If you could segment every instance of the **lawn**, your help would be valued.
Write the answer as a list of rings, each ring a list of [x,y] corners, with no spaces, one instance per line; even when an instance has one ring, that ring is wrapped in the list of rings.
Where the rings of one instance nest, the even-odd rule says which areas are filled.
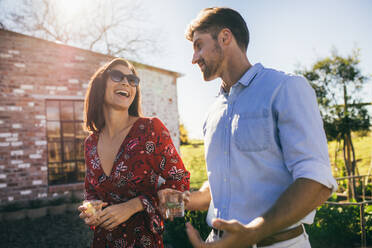
[[[369,134],[365,136],[358,134],[352,134],[352,138],[355,150],[355,153],[357,161],[357,166],[360,175],[366,175],[371,166],[372,146],[372,132],[369,132]],[[346,175],[343,175],[344,165],[342,146],[342,142],[338,148],[336,140],[328,143],[329,151],[330,161],[332,165],[333,173],[335,177],[341,177]],[[335,153],[336,149],[337,148],[337,159],[335,162]],[[337,163],[337,167],[335,166]]]
[[[199,189],[202,186],[203,182],[207,180],[207,176],[204,155],[204,145],[202,140],[190,140],[190,144],[181,146],[180,151],[183,162],[186,168],[191,174],[190,187],[195,189]]]

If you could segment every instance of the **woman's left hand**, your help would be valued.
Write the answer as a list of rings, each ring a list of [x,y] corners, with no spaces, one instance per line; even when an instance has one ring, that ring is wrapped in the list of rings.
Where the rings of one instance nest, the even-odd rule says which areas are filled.
[[[97,226],[99,226],[106,229],[107,230],[112,230],[118,226],[119,225],[126,221],[133,215],[138,212],[143,210],[142,204],[139,198],[135,198],[126,202],[109,206],[102,210],[100,214],[98,219]]]

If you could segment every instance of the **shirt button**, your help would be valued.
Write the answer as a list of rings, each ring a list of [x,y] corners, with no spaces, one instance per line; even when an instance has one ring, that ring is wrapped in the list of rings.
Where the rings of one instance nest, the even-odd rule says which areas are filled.
[[[225,154],[227,154],[226,150],[224,153]]]
[[[224,182],[226,182],[226,178],[224,178]]]

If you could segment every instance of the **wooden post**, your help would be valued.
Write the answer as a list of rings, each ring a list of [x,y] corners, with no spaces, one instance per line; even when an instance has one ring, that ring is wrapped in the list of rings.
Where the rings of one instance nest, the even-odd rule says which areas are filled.
[[[361,232],[361,247],[366,247],[366,230],[365,226],[364,211],[364,201],[361,205],[360,203],[360,216]]]

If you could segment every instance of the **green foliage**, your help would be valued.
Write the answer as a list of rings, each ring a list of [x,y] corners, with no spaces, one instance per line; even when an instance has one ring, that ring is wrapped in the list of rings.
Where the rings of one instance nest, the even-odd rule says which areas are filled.
[[[325,247],[332,248],[339,248],[360,247],[361,239],[360,217],[359,212],[360,214],[359,206],[337,206],[325,204],[318,209],[314,222],[312,225],[306,227],[307,231],[309,234],[311,243],[313,248],[321,248]],[[367,245],[372,245],[372,213],[369,213],[366,209],[365,213]]]
[[[315,91],[321,111],[328,140],[341,139],[348,133],[352,131],[365,131],[369,129],[370,123],[370,117],[367,110],[361,101],[357,93],[363,88],[364,84],[368,81],[368,77],[362,74],[359,68],[359,50],[354,50],[350,56],[344,58],[333,52],[331,57],[323,59],[317,61],[310,70],[297,71],[308,79]]]
[[[181,145],[185,145],[189,144],[188,133],[184,125],[185,124],[180,124],[179,128],[180,136],[180,143]]]
[[[192,248],[191,244],[188,239],[185,229],[185,223],[190,222],[199,232],[202,238],[206,239],[211,230],[211,229],[206,223],[206,219],[207,211],[185,211],[185,218],[177,218],[173,221],[165,221],[165,231],[163,235],[164,243],[169,244],[176,248]]]

